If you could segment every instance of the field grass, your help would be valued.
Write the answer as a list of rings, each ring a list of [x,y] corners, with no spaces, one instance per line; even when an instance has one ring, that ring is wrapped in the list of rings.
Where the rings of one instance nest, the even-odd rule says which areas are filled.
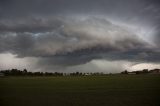
[[[160,106],[160,75],[109,75],[107,76],[96,76],[66,77],[12,77],[8,77],[0,78],[0,106]]]

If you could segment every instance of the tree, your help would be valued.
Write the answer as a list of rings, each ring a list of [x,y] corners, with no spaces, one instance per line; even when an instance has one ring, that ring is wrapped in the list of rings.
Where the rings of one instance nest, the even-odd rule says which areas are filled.
[[[120,73],[122,74],[128,74],[128,71],[126,70],[122,72]]]
[[[24,69],[23,72],[26,73],[27,73],[27,69]]]

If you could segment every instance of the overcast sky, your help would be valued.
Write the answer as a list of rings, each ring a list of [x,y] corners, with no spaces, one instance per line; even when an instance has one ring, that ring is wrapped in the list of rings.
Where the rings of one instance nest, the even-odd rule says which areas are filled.
[[[111,73],[120,72],[126,69],[131,71],[146,68],[151,69],[156,68],[160,68],[160,1],[158,0],[0,0],[0,69],[7,69],[16,68],[21,69],[26,68],[30,71],[75,72],[77,71],[82,72],[104,72]]]

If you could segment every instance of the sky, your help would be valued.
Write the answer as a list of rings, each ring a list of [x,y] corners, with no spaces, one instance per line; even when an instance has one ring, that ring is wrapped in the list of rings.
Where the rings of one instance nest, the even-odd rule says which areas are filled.
[[[95,72],[116,73],[125,70],[133,71],[147,68],[149,69],[160,68],[160,29],[160,0],[0,0],[0,70],[15,68],[22,69],[26,68],[28,71],[57,72],[62,72],[66,73],[71,72]]]

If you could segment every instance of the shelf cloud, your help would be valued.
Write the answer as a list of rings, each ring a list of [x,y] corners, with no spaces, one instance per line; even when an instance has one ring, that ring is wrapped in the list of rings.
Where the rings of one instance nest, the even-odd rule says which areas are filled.
[[[64,71],[76,69],[76,68],[80,71],[85,70],[83,69],[89,70],[94,69],[104,71],[103,65],[99,65],[103,67],[96,69],[92,64],[106,64],[111,71],[111,64],[123,61],[123,66],[117,66],[115,70],[119,68],[120,69],[124,69],[124,64],[139,63],[143,63],[147,62],[159,64],[160,60],[160,44],[159,46],[160,34],[159,30],[160,24],[160,15],[157,13],[160,13],[159,2],[158,0],[133,0],[118,0],[120,1],[112,0],[92,0],[67,0],[69,1],[61,0],[30,0],[26,1],[22,0],[1,0],[0,3],[0,54],[7,57],[8,53],[14,55],[11,59],[13,58],[20,59],[25,62],[32,64],[33,70],[54,70],[52,71],[62,70]],[[36,59],[36,62],[29,59],[27,58],[32,58]],[[85,68],[83,67],[91,67],[91,69]],[[3,63],[4,59],[0,61]]]

